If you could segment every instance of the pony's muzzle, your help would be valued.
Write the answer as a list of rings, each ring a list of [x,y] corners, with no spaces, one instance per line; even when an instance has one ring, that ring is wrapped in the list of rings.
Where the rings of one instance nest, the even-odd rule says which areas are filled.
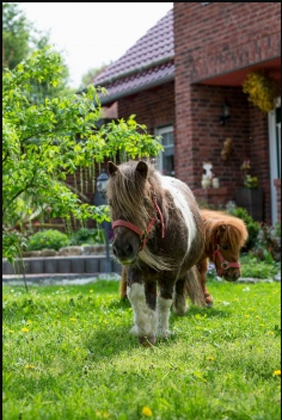
[[[113,244],[112,249],[113,249],[113,253],[118,260],[119,260],[124,264],[129,264],[135,258],[131,258],[133,257],[133,248],[130,244],[126,244],[123,248],[120,248]]]
[[[241,274],[240,269],[229,268],[224,272],[223,276],[225,280],[233,282],[237,281]]]
[[[128,230],[127,228],[120,227],[115,229],[115,237],[112,246],[112,250],[114,255],[122,264],[127,265],[133,263],[137,256],[139,252],[140,246],[140,238],[134,233]]]

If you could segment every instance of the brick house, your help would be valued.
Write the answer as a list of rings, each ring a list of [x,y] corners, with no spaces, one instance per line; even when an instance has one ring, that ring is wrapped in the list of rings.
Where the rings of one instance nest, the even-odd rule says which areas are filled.
[[[109,93],[101,99],[103,106],[110,110],[114,105],[117,109],[117,118],[125,118],[134,113],[138,122],[146,125],[150,133],[162,136],[164,151],[158,160],[159,169],[167,174],[175,175],[189,185],[199,201],[210,205],[223,206],[231,200],[241,205],[243,183],[241,165],[246,159],[251,161],[251,174],[258,177],[262,194],[262,203],[256,200],[253,217],[271,224],[280,219],[281,153],[281,103],[278,97],[276,109],[266,114],[250,103],[242,88],[242,83],[249,72],[262,70],[269,77],[281,83],[281,3],[272,2],[268,3],[230,2],[218,3],[183,2],[174,4],[173,10],[169,12],[117,61],[113,63],[94,79],[95,86],[104,86]],[[211,162],[213,172],[220,182],[219,188],[202,189],[201,184],[204,162]],[[231,146],[228,154],[222,157],[227,143]],[[227,110],[230,117],[224,117]]]

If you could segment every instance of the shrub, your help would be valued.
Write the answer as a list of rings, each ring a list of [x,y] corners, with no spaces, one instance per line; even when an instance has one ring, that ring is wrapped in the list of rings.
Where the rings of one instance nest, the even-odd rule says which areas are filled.
[[[102,229],[92,229],[82,228],[75,232],[74,232],[70,240],[70,245],[82,245],[87,244],[94,245],[103,244],[105,243],[105,239],[104,232]]]
[[[260,226],[259,222],[255,221],[245,208],[238,207],[229,205],[227,208],[228,213],[243,220],[245,222],[248,232],[249,236],[244,247],[244,251],[248,251],[255,247],[257,243],[258,238],[258,234],[260,230]]]
[[[258,239],[256,244],[251,252],[256,256],[262,260],[264,260],[269,263],[273,263],[273,261],[281,261],[281,226],[278,224],[271,226],[265,224],[260,227],[258,234]]]
[[[242,256],[240,259],[241,265],[241,277],[251,277],[264,279],[271,278],[277,274],[278,274],[280,269],[280,265],[276,262],[268,262],[267,259],[261,262],[260,258],[255,256],[250,253],[250,254]]]
[[[44,248],[53,249],[57,251],[61,248],[69,245],[69,239],[67,235],[57,230],[53,229],[41,231],[30,236],[27,242],[27,251],[33,251],[37,250],[38,251],[44,249]]]

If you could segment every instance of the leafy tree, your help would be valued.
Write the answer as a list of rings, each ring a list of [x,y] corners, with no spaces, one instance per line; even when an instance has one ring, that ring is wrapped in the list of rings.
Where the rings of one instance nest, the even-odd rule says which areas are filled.
[[[20,62],[23,60],[30,51],[30,47],[29,43],[30,39],[30,32],[31,28],[23,12],[19,8],[18,3],[10,3],[4,2],[2,5],[2,24],[3,46],[2,44],[3,52],[3,57],[2,66],[12,69]]]
[[[80,95],[66,95],[62,92],[56,97],[46,98],[39,102],[34,99],[34,86],[58,86],[61,80],[63,69],[61,56],[49,48],[34,52],[12,70],[8,70],[3,73],[3,124],[2,147],[3,191],[2,195],[3,229],[3,256],[13,260],[21,248],[26,226],[35,213],[48,212],[50,218],[59,217],[69,221],[71,217],[84,221],[91,218],[100,222],[106,217],[104,212],[89,203],[82,202],[80,195],[67,184],[67,176],[83,169],[99,165],[107,159],[116,160],[117,153],[123,159],[156,155],[161,148],[159,141],[147,133],[145,125],[138,125],[133,115],[126,121],[122,119],[118,123],[113,122],[98,129],[96,124],[99,118],[100,106],[99,96],[105,92],[103,89],[97,90],[92,86]]]
[[[28,21],[20,7],[20,5],[16,3],[8,3],[4,2],[2,5],[2,19],[3,27],[2,31],[3,35],[3,53],[2,70],[10,69],[11,70],[29,55],[32,51],[42,49],[48,46],[49,42],[49,33],[43,33],[35,28],[32,23]],[[33,97],[37,102],[40,101],[47,96],[52,97],[56,96],[60,90],[65,89],[66,91],[72,91],[67,87],[69,76],[69,72],[67,66],[62,62],[61,83],[55,86],[51,86],[45,83],[35,84],[32,91]]]

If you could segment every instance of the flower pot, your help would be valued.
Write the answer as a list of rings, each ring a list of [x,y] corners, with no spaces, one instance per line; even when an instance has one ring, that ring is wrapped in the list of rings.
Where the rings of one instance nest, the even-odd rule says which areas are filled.
[[[211,179],[207,177],[206,178],[204,174],[201,181],[201,185],[203,189],[208,188],[211,186]]]
[[[253,219],[257,221],[263,221],[263,190],[260,188],[256,188],[252,189],[248,188],[239,188],[236,192],[236,203],[238,207],[242,207],[246,209]]]
[[[213,178],[212,181],[212,187],[215,188],[219,188],[220,184],[219,183],[219,178]]]

